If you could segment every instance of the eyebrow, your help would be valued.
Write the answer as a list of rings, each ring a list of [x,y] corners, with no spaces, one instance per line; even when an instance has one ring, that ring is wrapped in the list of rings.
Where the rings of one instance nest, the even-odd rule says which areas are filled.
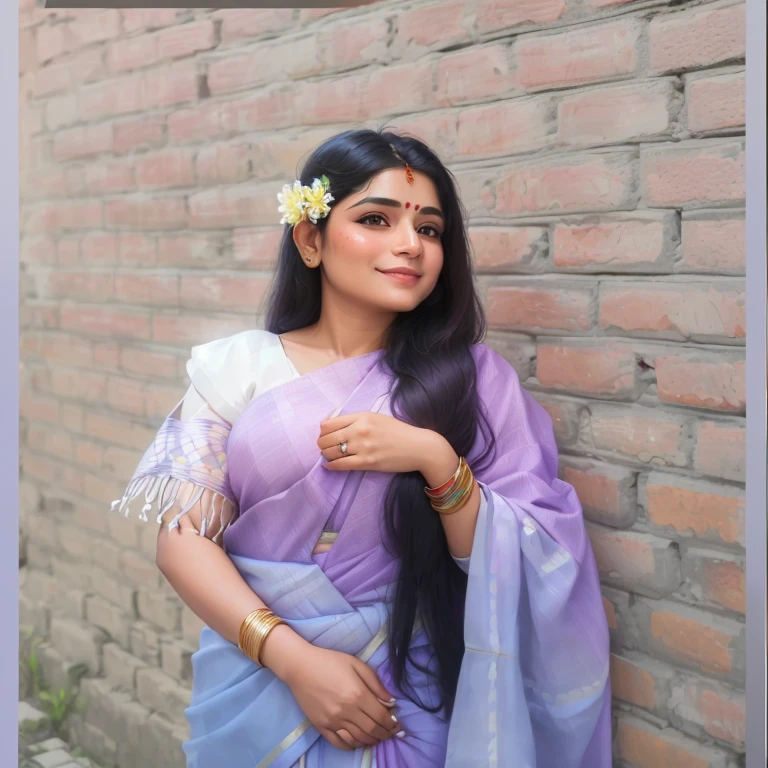
[[[398,208],[402,208],[402,204],[398,201],[393,199],[381,197],[367,197],[352,206],[346,210],[368,203],[381,205]],[[446,220],[442,212],[437,208],[429,206],[419,208],[418,213],[429,215],[435,215],[444,220]]]

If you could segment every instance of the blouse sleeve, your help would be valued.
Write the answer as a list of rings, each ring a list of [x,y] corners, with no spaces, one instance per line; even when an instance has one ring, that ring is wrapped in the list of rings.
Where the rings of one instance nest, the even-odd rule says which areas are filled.
[[[217,540],[238,515],[237,502],[228,479],[227,444],[232,425],[252,397],[257,384],[256,372],[259,356],[254,353],[254,339],[246,333],[230,337],[194,347],[186,366],[192,383],[184,396],[166,418],[139,463],[121,498],[112,502],[111,508],[129,517],[131,503],[142,503],[138,519],[148,521],[148,513],[154,514],[158,525],[167,520],[169,530],[179,527],[179,520],[199,503],[202,511],[199,534]]]

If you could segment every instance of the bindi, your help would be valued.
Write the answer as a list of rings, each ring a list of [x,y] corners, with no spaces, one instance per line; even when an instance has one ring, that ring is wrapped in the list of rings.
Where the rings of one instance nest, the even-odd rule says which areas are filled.
[[[416,204],[414,208],[414,210],[418,211],[421,206],[419,205],[421,204]],[[410,208],[411,204],[410,202],[406,202],[405,207],[406,209]]]

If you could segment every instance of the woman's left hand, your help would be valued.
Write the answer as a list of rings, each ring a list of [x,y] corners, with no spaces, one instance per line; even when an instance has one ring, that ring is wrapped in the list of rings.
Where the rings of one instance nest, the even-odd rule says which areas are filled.
[[[389,415],[366,411],[357,413],[345,414],[324,420],[320,423],[321,431],[317,444],[327,462],[323,465],[330,470],[370,470],[384,472],[401,472],[422,471],[427,460],[433,458],[435,451],[445,450],[445,445],[451,450],[450,445],[440,434],[428,429],[416,427]],[[342,453],[338,445],[347,441],[347,453]]]

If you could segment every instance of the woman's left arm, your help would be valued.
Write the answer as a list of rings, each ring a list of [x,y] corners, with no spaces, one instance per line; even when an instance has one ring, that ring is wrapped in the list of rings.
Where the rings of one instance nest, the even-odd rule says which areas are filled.
[[[451,514],[438,514],[442,523],[450,552],[456,558],[465,558],[470,556],[473,544],[478,513],[481,501],[481,490],[479,484],[475,483],[469,498],[461,509]],[[438,487],[454,474],[459,464],[459,458],[449,442],[438,432],[424,429],[424,445],[420,453],[423,457],[423,463],[419,470],[423,476],[428,487]]]

